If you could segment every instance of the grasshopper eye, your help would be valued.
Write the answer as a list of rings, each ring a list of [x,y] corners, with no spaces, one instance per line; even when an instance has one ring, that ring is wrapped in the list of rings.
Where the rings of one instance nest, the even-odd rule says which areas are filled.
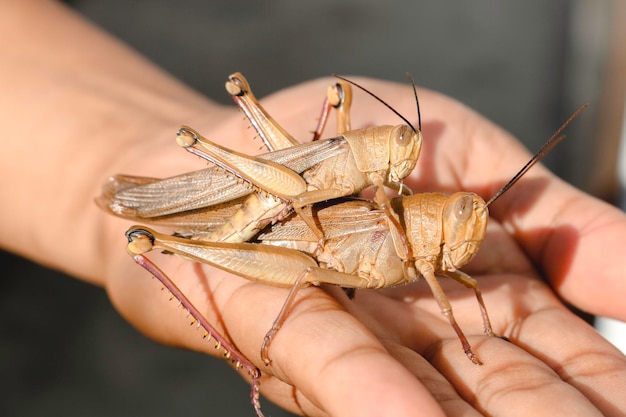
[[[411,135],[409,131],[407,126],[399,126],[396,128],[395,135],[395,141],[398,146],[406,147],[411,139]]]
[[[456,219],[460,221],[467,221],[471,217],[473,210],[473,201],[470,195],[465,195],[456,201],[454,207],[453,212]]]

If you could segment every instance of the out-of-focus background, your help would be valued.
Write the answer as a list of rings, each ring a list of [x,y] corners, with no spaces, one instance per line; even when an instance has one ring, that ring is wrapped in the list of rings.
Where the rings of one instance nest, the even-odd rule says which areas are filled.
[[[66,2],[80,13],[123,40],[186,83],[218,101],[231,102],[222,87],[227,75],[237,70],[247,75],[258,97],[305,80],[336,73],[368,76],[406,82],[405,72],[410,71],[419,85],[444,92],[471,106],[519,137],[534,151],[576,107],[587,102],[592,105],[567,132],[569,142],[547,157],[546,164],[564,179],[604,199],[617,203],[621,188],[616,173],[620,135],[623,127],[626,79],[626,3],[616,0],[530,0],[514,2],[441,2],[416,0],[295,2],[284,0],[253,2],[232,0],[211,2],[154,0],[76,0]],[[92,416],[253,415],[247,399],[248,387],[226,364],[203,355],[162,347],[141,336],[121,319],[108,302],[104,291],[8,254],[0,254],[0,271],[0,416]],[[266,414],[276,417],[291,415],[264,402]]]

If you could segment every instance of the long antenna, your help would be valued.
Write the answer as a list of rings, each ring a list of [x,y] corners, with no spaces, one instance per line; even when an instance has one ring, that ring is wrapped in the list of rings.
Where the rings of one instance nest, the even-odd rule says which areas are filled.
[[[390,105],[373,93],[357,83],[344,77],[340,76],[336,74],[333,74],[334,77],[338,78],[347,82],[355,86],[368,94],[384,105],[400,118],[417,134],[417,129],[402,115]],[[418,106],[418,118],[419,116],[419,104]],[[420,122],[420,130],[421,128],[421,120]]]
[[[413,78],[409,72],[407,72],[407,76],[409,79],[414,91],[414,94],[416,103],[418,119],[418,128],[421,132],[421,114],[419,102],[418,98],[417,89]]]
[[[566,126],[580,114],[583,110],[590,105],[586,104],[577,109],[550,138],[524,166],[519,172],[492,197],[487,202],[484,207],[486,208],[495,201],[524,175],[532,166],[538,162],[558,143],[566,137],[564,135],[560,135]]]

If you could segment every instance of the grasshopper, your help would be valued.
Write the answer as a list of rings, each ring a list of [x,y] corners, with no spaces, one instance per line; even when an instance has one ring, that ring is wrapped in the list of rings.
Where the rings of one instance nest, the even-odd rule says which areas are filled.
[[[485,334],[495,337],[477,281],[460,270],[477,253],[485,236],[488,219],[488,208],[515,183],[557,143],[565,137],[559,133],[587,106],[583,106],[574,113],[515,176],[486,202],[477,194],[469,192],[458,192],[454,194],[429,193],[395,198],[391,202],[412,247],[412,267],[406,277],[403,260],[404,252],[399,252],[394,242],[396,230],[382,208],[372,202],[357,200],[331,203],[325,207],[307,208],[307,215],[313,216],[326,236],[321,252],[317,246],[315,233],[306,233],[306,221],[296,214],[263,230],[252,242],[236,243],[200,241],[162,234],[142,226],[133,226],[127,232],[128,243],[127,250],[140,265],[152,264],[143,254],[157,248],[197,262],[203,262],[253,281],[290,288],[286,301],[265,338],[261,350],[261,357],[268,366],[271,362],[268,352],[270,343],[284,322],[298,292],[307,285],[332,284],[350,288],[382,288],[404,284],[424,277],[442,312],[456,333],[467,356],[475,364],[482,364],[455,319],[452,308],[437,279],[436,274],[447,276],[473,290],[479,305]],[[203,214],[209,217],[229,216],[229,210],[237,210],[234,203],[218,214],[207,209]],[[158,279],[168,281],[162,272],[158,271]]]
[[[237,72],[229,77],[226,87],[248,118],[268,148],[273,151],[254,158],[222,147],[208,140],[189,127],[184,126],[178,131],[177,142],[187,150],[212,162],[219,168],[211,168],[161,180],[119,175],[111,179],[105,188],[99,204],[117,215],[148,220],[222,203],[256,191],[232,218],[205,239],[212,241],[244,242],[251,238],[266,225],[285,217],[292,209],[301,214],[309,226],[317,235],[321,246],[324,237],[312,218],[302,214],[302,207],[321,201],[354,194],[370,186],[376,189],[376,200],[398,230],[398,248],[407,248],[405,236],[396,216],[389,207],[389,200],[384,191],[384,186],[403,192],[402,180],[413,170],[420,152],[422,140],[421,132],[399,115],[408,125],[384,126],[350,131],[349,107],[351,102],[351,90],[348,83],[338,83],[329,89],[324,110],[314,137],[319,137],[330,108],[337,108],[339,137],[305,144],[300,144],[268,115],[253,95],[245,78]],[[232,176],[225,176],[220,169],[228,171]],[[165,192],[169,199],[161,198]]]

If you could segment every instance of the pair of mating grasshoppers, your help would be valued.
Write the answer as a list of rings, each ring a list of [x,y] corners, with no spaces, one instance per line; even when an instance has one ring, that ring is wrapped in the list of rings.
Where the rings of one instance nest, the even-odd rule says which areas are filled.
[[[206,333],[236,366],[245,368],[252,377],[251,399],[257,414],[261,416],[259,397],[259,370],[220,335],[164,273],[144,254],[156,248],[198,262],[206,263],[251,280],[291,289],[261,348],[261,358],[268,366],[270,342],[285,320],[299,290],[309,285],[334,284],[347,289],[392,287],[425,278],[441,310],[455,331],[468,358],[475,364],[481,363],[454,317],[452,308],[436,276],[447,276],[473,290],[479,305],[485,334],[494,335],[477,281],[460,270],[477,252],[485,236],[488,218],[488,207],[561,139],[560,132],[582,109],[578,110],[519,172],[487,202],[474,193],[460,192],[449,195],[438,193],[411,194],[402,183],[416,165],[422,145],[421,122],[416,128],[400,115],[405,124],[351,130],[350,115],[353,83],[343,78],[329,88],[321,116],[312,143],[299,143],[268,114],[251,92],[249,84],[240,73],[229,76],[226,88],[262,139],[269,152],[258,156],[249,156],[215,144],[186,125],[178,131],[176,142],[188,151],[212,163],[209,168],[164,179],[158,179],[120,175],[110,178],[97,202],[101,207],[117,216],[175,229],[175,236],[160,233],[143,226],[133,226],[127,231],[128,251],[137,263],[153,274],[180,301]],[[335,108],[337,116],[337,137],[319,140],[328,116]],[[369,187],[375,187],[374,201],[350,197]],[[397,191],[401,196],[391,199],[385,194],[384,186]]]

